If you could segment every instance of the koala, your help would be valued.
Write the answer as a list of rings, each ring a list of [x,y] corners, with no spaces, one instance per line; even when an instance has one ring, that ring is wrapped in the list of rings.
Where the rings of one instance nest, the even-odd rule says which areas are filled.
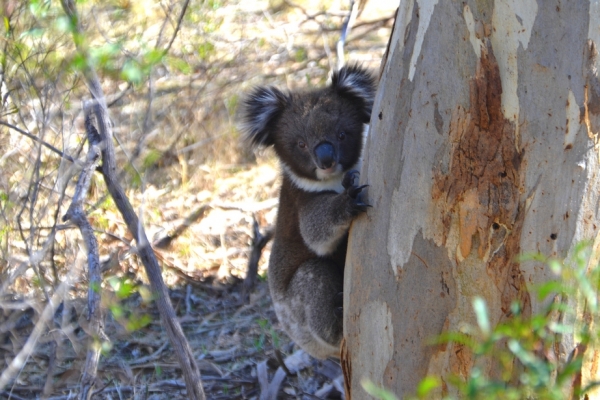
[[[275,233],[268,270],[269,286],[276,314],[283,328],[300,347],[316,358],[339,357],[339,346],[343,335],[342,320],[342,303],[343,278],[348,232],[352,220],[370,206],[361,200],[361,193],[367,185],[357,186],[358,170],[361,158],[364,124],[369,123],[375,90],[375,80],[367,70],[357,66],[347,66],[334,73],[329,86],[318,90],[285,93],[274,87],[257,87],[242,101],[241,108],[242,130],[252,145],[259,147],[273,146],[283,171]]]

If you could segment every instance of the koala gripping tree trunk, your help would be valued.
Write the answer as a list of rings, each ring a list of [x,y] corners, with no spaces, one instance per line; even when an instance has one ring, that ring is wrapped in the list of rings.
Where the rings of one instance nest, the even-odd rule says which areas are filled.
[[[600,246],[599,174],[600,84],[596,72],[600,42],[600,4],[584,0],[539,2],[532,0],[461,1],[409,0],[401,1],[375,99],[361,180],[369,184],[368,202],[374,207],[352,224],[345,271],[344,314],[345,347],[343,354],[352,399],[370,398],[361,388],[361,380],[368,379],[402,397],[415,393],[418,382],[429,374],[442,377],[438,395],[453,392],[446,378],[451,374],[466,377],[474,363],[472,352],[457,343],[430,347],[428,340],[446,331],[460,331],[464,323],[477,326],[471,300],[476,297],[485,299],[492,325],[509,318],[511,302],[520,300],[526,315],[540,311],[544,305],[527,291],[530,285],[548,281],[554,276],[542,262],[515,262],[520,253],[538,253],[563,259],[583,240],[592,240],[596,252]],[[598,349],[587,348],[583,368],[584,380],[600,370]],[[578,346],[577,338],[563,336],[554,356],[563,361]],[[493,374],[491,362],[483,371]]]

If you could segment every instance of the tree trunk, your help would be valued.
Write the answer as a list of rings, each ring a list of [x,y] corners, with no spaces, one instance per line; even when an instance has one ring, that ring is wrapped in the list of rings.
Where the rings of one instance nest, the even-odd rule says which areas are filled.
[[[458,331],[465,324],[477,325],[471,302],[476,295],[486,300],[491,321],[497,323],[508,317],[511,301],[520,300],[527,314],[541,310],[543,305],[527,292],[528,286],[552,279],[551,271],[540,262],[514,262],[519,254],[535,252],[564,259],[580,240],[593,239],[595,249],[600,248],[599,171],[600,83],[596,74],[598,45],[600,40],[600,4],[582,0],[537,2],[533,0],[459,1],[407,0],[401,1],[375,101],[360,182],[369,184],[368,202],[374,206],[353,224],[348,249],[344,293],[346,360],[352,399],[368,399],[359,382],[365,378],[394,392],[399,398],[415,393],[417,383],[427,375],[442,377],[441,394],[451,389],[444,379],[451,373],[466,377],[475,360],[469,350],[458,344],[431,347],[427,341],[445,331]],[[598,371],[598,352],[589,347],[583,371]],[[577,345],[572,337],[566,337],[555,357],[564,360]],[[486,372],[493,374],[491,362]]]

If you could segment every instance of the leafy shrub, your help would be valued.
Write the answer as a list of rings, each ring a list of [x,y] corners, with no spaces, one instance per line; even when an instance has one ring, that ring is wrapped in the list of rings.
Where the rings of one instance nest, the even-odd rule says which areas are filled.
[[[469,327],[460,332],[446,332],[435,340],[435,344],[456,343],[470,349],[474,357],[474,365],[466,378],[455,375],[447,376],[446,380],[454,389],[460,399],[548,399],[581,398],[597,386],[600,382],[589,382],[582,384],[582,369],[586,350],[598,346],[600,332],[593,326],[599,315],[598,294],[600,290],[600,268],[597,257],[589,243],[581,243],[574,248],[572,256],[563,262],[553,259],[549,260],[540,255],[523,256],[521,261],[543,261],[554,273],[555,279],[531,288],[531,292],[537,294],[538,301],[543,304],[542,311],[529,316],[524,315],[522,305],[517,302],[512,303],[510,318],[494,327],[491,326],[486,304],[482,298],[474,298],[473,305],[477,320],[477,327]],[[440,377],[428,376],[419,384],[415,398],[429,399],[441,385]],[[389,400],[396,398],[393,394],[368,382],[364,382],[363,386],[367,392],[378,399]],[[556,359],[555,350],[562,339],[572,340],[575,346],[565,359]],[[478,366],[478,359],[489,358],[495,365],[496,376],[488,376],[484,370]],[[444,399],[455,399],[453,395]]]

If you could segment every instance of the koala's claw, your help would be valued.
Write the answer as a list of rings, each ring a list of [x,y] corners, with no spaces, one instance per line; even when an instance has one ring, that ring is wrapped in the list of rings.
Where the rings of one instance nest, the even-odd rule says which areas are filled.
[[[351,198],[356,199],[358,195],[362,192],[363,189],[369,186],[370,185],[364,185],[360,186],[355,186],[348,188],[347,189],[348,194]]]
[[[368,207],[369,208],[372,208],[372,205],[364,203],[365,202],[361,202],[363,201],[355,203],[355,206],[362,211],[366,211]]]
[[[345,194],[349,197],[350,201],[349,203],[350,207],[349,211],[352,216],[356,216],[360,213],[365,212],[370,205],[363,202],[361,198],[361,192],[370,185],[365,185],[357,186],[358,180],[360,173],[356,170],[351,170],[346,172],[342,180],[342,184],[345,189]]]
[[[360,174],[359,171],[355,170],[350,170],[345,173],[345,174],[342,181],[342,185],[344,189],[348,189],[354,186],[357,181]]]

